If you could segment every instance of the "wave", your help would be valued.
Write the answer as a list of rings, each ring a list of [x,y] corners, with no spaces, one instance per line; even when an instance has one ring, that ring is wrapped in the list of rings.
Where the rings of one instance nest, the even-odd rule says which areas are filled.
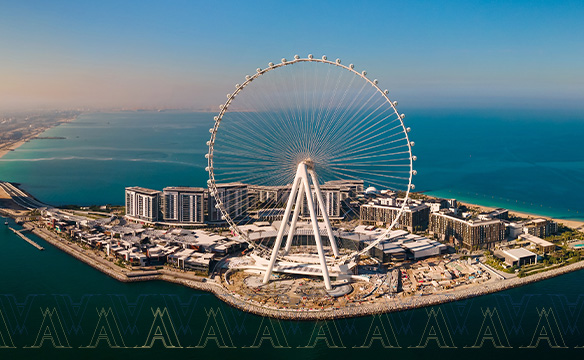
[[[68,161],[73,160],[96,161],[109,161],[132,162],[159,163],[180,165],[185,166],[197,168],[204,168],[204,166],[197,164],[185,162],[168,160],[154,159],[126,158],[100,157],[90,157],[70,156],[65,157],[51,157],[41,158],[19,159],[10,159],[0,158],[0,162],[31,162],[54,161]]]

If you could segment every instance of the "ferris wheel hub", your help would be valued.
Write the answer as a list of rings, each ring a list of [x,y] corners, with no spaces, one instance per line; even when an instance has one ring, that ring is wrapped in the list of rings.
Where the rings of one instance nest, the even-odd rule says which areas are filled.
[[[313,170],[314,168],[314,162],[311,158],[307,158],[307,159],[301,161],[299,165],[299,166],[304,165],[309,170]]]

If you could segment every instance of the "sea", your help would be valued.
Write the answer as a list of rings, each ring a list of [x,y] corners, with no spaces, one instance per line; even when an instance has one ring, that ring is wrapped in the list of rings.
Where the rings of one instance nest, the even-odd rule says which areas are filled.
[[[46,248],[39,251],[12,233],[0,220],[1,279],[0,284],[0,357],[5,358],[34,358],[173,357],[191,359],[218,356],[226,358],[311,358],[350,357],[437,358],[470,357],[485,359],[495,356],[547,358],[551,355],[569,356],[581,353],[584,342],[584,273],[579,271],[507,291],[431,307],[375,316],[329,321],[285,321],[262,318],[229,307],[210,294],[166,282],[121,283],[80,262],[33,235],[29,236]],[[421,109],[408,111],[406,121],[415,144],[416,191],[464,201],[564,219],[584,220],[584,152],[582,146],[584,115],[572,110],[510,109]],[[205,152],[214,114],[170,111],[154,112],[85,113],[76,120],[48,130],[42,136],[65,138],[32,140],[0,159],[0,179],[14,182],[43,202],[55,205],[123,205],[125,186],[140,186],[157,189],[169,186],[205,186],[207,178]],[[9,226],[19,228],[11,219]]]

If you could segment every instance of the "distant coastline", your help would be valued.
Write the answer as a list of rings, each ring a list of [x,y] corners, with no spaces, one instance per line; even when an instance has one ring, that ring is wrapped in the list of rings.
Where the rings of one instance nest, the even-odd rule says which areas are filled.
[[[35,136],[31,136],[33,137],[27,137],[6,145],[0,149],[0,158],[4,157],[7,154],[11,151],[15,150],[24,144],[32,138]]]
[[[52,126],[40,129],[20,139],[14,141],[8,144],[3,145],[0,149],[0,159],[10,152],[14,151],[26,143],[32,140],[37,139],[66,139],[63,137],[41,137],[40,135],[47,131],[64,123],[72,122],[72,121],[76,120],[78,116],[74,117],[75,118],[62,119]]]

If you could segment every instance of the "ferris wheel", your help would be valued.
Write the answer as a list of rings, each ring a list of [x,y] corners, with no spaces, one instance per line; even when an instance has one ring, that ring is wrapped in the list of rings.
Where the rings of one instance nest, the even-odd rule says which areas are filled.
[[[385,238],[387,233],[397,225],[413,186],[413,143],[409,138],[410,128],[404,125],[404,115],[397,112],[397,102],[389,100],[389,91],[379,87],[378,81],[369,79],[365,71],[356,71],[354,64],[344,65],[339,58],[331,62],[325,55],[320,58],[309,55],[304,59],[296,55],[290,60],[284,59],[245,77],[244,82],[235,85],[234,92],[227,94],[227,101],[221,105],[210,132],[208,159],[209,193],[214,199],[214,206],[208,210],[211,220],[227,223],[232,232],[248,243],[268,260],[264,282],[268,280],[276,263],[290,251],[299,233],[298,223],[305,219],[312,229],[322,276],[328,290],[330,283],[327,264],[340,264],[367,252]],[[358,219],[359,205],[367,194],[389,190],[400,197],[397,216],[393,217],[384,232],[362,249],[357,248],[341,251],[333,224]],[[265,220],[277,225],[277,233],[271,246],[251,237],[248,226]]]

